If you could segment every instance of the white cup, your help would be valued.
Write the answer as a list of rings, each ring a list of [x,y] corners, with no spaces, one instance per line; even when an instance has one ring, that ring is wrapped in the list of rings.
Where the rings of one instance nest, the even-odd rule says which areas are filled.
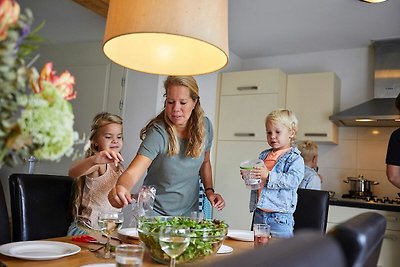
[[[138,267],[142,266],[143,263],[144,247],[140,245],[128,244],[121,244],[116,247],[115,255],[116,263],[116,267]]]
[[[258,159],[256,160],[250,160],[244,161],[240,163],[240,168],[246,187],[251,190],[258,190],[261,186],[261,180],[262,179],[254,177],[251,173],[251,169],[252,170],[256,167],[260,167],[264,166],[264,162],[262,160]]]

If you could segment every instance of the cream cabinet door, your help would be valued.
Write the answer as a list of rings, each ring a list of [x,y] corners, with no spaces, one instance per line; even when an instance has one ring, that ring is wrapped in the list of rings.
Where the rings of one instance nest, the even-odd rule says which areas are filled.
[[[328,231],[340,223],[345,221],[353,217],[362,213],[374,211],[382,215],[386,218],[387,225],[377,266],[386,267],[397,267],[400,261],[400,223],[400,213],[398,212],[379,210],[375,210],[359,208],[347,207],[330,205],[329,208],[327,230]]]
[[[218,140],[233,140],[242,141],[246,140],[255,141],[262,141],[266,140],[265,129],[265,117],[273,110],[279,108],[278,103],[278,94],[262,94],[260,95],[220,96],[220,104],[218,126]]]
[[[327,73],[315,73],[288,75],[287,82],[287,97],[286,102],[287,108],[293,111],[296,115],[299,121],[299,131],[297,135],[297,140],[310,140],[318,142],[327,142],[338,143],[338,129],[336,125],[329,120],[329,116],[339,111],[340,81],[334,72]]]
[[[281,93],[285,91],[286,85],[286,74],[278,69],[267,69],[263,70],[259,70],[245,71],[222,73],[221,78],[221,95],[235,95],[254,94],[277,93]],[[283,99],[285,98],[285,94],[282,95]]]
[[[223,220],[229,224],[230,228],[241,229],[250,229],[252,218],[252,213],[249,212],[249,208],[250,190],[246,188],[245,184],[241,177],[239,168],[240,162],[251,159],[256,159],[261,151],[267,148],[267,142],[233,141],[219,141],[217,145],[217,152],[215,172],[214,176],[215,184],[215,191],[221,194],[224,199],[226,204],[225,208],[221,211],[214,210],[213,215],[214,218]]]

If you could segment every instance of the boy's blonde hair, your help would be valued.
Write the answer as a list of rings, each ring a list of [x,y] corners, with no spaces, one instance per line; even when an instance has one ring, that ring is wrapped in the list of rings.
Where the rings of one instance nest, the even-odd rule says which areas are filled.
[[[297,146],[301,153],[301,155],[303,158],[305,162],[310,162],[312,161],[314,157],[318,155],[318,146],[315,142],[307,140],[303,141],[301,141],[297,143]]]
[[[268,123],[277,123],[281,124],[285,126],[290,130],[288,131],[293,131],[293,138],[294,140],[294,136],[297,134],[298,128],[298,120],[294,113],[292,111],[285,109],[277,109],[279,110],[275,110],[268,114],[265,120],[265,125],[266,127]],[[292,142],[294,141],[293,139]]]

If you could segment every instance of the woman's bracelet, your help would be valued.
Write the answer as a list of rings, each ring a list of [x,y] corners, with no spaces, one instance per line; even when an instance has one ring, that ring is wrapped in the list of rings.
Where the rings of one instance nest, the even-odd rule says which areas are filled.
[[[209,189],[210,190],[214,193],[215,193],[215,190],[213,188],[209,187],[210,188],[206,188],[205,191],[206,193]]]

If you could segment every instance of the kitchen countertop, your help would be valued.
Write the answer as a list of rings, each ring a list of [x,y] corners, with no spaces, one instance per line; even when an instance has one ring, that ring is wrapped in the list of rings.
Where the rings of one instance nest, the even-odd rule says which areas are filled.
[[[332,198],[331,198],[329,201],[329,205],[341,206],[350,207],[361,208],[378,210],[382,210],[400,212],[400,204],[379,203],[376,203],[372,201],[368,201],[355,199]]]

